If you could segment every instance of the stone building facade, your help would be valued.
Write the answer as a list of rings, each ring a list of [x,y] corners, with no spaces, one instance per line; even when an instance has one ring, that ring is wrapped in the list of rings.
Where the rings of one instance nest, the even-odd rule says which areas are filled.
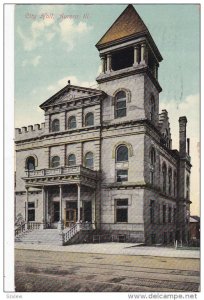
[[[68,84],[39,107],[44,110],[45,122],[39,125],[17,128],[15,136],[16,161],[15,213],[16,219],[20,214],[26,222],[40,224],[41,228],[58,228],[62,230],[78,222],[91,222],[95,229],[107,232],[125,232],[135,241],[149,244],[162,243],[170,243],[177,239],[187,240],[190,211],[190,172],[189,139],[186,139],[186,117],[179,117],[180,150],[173,150],[168,112],[164,110],[159,114],[159,94],[162,90],[158,80],[158,70],[162,57],[147,28],[132,5],[129,5],[104,35],[96,45],[102,62],[102,73],[96,78],[98,89],[85,88]]]

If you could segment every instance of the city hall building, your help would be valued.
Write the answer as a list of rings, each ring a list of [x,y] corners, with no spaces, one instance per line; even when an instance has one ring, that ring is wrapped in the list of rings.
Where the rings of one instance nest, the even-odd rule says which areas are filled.
[[[162,57],[148,29],[132,5],[128,6],[102,37],[96,45],[101,59],[102,67],[101,74],[96,78],[98,89],[75,86],[69,81],[66,86],[40,105],[45,117],[45,122],[39,125],[17,128],[15,132],[16,163],[15,210],[17,224],[20,217],[25,231],[33,230],[46,233],[58,230],[64,240],[64,244],[85,228],[81,224],[87,224],[90,235],[110,235],[117,240],[117,236],[123,235],[127,240],[149,244],[164,243],[172,243],[175,239],[186,241],[188,237],[188,231],[190,211],[190,174],[191,166],[189,152],[189,141],[186,137],[187,118],[183,115],[178,119],[179,137],[179,150],[173,150],[169,119],[167,110],[159,111],[159,94],[162,90],[158,78],[158,70]]]

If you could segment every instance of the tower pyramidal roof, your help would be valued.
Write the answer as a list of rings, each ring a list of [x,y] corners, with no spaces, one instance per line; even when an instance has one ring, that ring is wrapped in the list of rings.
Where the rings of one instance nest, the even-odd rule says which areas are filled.
[[[121,40],[125,38],[137,35],[143,33],[149,33],[149,32],[146,26],[134,8],[133,5],[129,4],[119,17],[116,20],[99,41],[96,45],[97,48],[101,48],[100,46],[114,42],[118,40]]]

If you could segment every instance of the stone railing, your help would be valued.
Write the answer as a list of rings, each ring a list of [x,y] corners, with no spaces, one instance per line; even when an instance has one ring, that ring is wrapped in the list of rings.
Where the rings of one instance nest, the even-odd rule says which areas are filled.
[[[26,225],[26,223],[23,223],[16,228],[15,229],[15,237],[19,236],[20,235],[26,231],[27,230]]]
[[[42,225],[42,223],[34,222],[28,222],[27,226],[28,230],[40,230],[38,229],[42,228],[43,223]]]
[[[63,244],[65,244],[71,240],[73,236],[74,237],[78,232],[85,230],[91,230],[95,229],[95,224],[87,222],[88,223],[84,222],[86,223],[77,223],[73,226],[71,228],[67,228],[63,230],[62,235],[63,240]]]
[[[82,166],[83,165],[78,165],[80,166],[66,167],[62,167],[52,168],[42,169],[38,170],[26,171],[26,176],[30,178],[31,177],[42,177],[46,176],[65,175],[83,175],[89,177],[96,178],[97,174],[97,171],[92,170]]]

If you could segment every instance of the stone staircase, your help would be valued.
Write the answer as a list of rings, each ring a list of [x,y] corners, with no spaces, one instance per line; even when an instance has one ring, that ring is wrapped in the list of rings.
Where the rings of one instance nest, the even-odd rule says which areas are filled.
[[[58,229],[39,229],[29,231],[31,230],[26,231],[19,235],[15,237],[15,242],[19,243],[40,244],[45,244],[60,245],[64,244],[62,242],[62,237]]]

